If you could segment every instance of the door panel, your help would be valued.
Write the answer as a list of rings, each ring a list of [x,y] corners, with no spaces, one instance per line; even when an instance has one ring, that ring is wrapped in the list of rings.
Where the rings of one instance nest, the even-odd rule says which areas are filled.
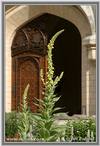
[[[43,69],[44,75],[44,80],[46,77],[45,78],[46,66],[46,57],[44,57],[26,54],[27,55],[21,55],[17,56],[12,59],[13,63],[12,78],[13,76],[12,85],[12,110],[18,110],[18,107],[19,109],[21,102],[22,104],[22,99],[25,88],[28,85],[26,84],[30,84],[30,86],[28,94],[28,104],[32,112],[36,112],[37,111],[37,107],[35,106],[33,100],[34,102],[34,97],[39,99],[42,98],[42,85],[40,77],[40,69]]]
[[[19,98],[20,99],[16,98],[20,101],[17,101],[17,103],[21,103],[22,102],[22,98],[24,90],[28,83],[30,84],[29,93],[28,98],[29,98],[28,100],[29,106],[31,109],[31,111],[36,111],[36,107],[33,103],[34,96],[35,98],[39,98],[39,81],[40,81],[39,77],[40,79],[39,74],[39,65],[36,60],[30,57],[24,57],[23,59],[23,57],[17,60],[18,65],[17,66],[17,89],[18,89],[17,91],[17,95]]]

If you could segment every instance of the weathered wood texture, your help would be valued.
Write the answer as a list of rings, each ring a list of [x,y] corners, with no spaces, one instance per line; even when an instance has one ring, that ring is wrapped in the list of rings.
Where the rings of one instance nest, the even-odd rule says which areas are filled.
[[[11,47],[12,51],[12,110],[18,110],[18,106],[20,109],[20,105],[22,102],[22,98],[24,90],[27,84],[29,83],[30,85],[28,99],[28,103],[32,112],[35,112],[37,108],[33,103],[34,97],[37,98],[42,98],[41,88],[40,69],[42,68],[45,74],[46,71],[45,70],[47,65],[46,60],[46,53],[47,41],[45,36],[40,30],[35,27],[34,28],[28,27],[27,26],[22,28],[17,31],[13,41],[12,48]]]

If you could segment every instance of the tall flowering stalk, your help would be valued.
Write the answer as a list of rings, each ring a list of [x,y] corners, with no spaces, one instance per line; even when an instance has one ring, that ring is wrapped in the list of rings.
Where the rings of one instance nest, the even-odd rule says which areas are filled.
[[[50,43],[48,45],[47,60],[48,64],[47,73],[47,77],[46,82],[44,81],[43,77],[43,73],[42,69],[40,75],[41,77],[41,79],[44,85],[44,98],[42,99],[36,99],[36,102],[34,104],[39,107],[39,113],[34,114],[33,119],[35,127],[36,133],[36,135],[35,136],[38,141],[56,141],[61,133],[59,133],[58,127],[54,125],[54,117],[53,113],[58,110],[60,109],[58,108],[54,108],[55,104],[60,98],[61,97],[57,97],[55,93],[55,89],[58,82],[59,82],[63,75],[63,72],[58,76],[54,79],[54,69],[52,55],[52,50],[54,47],[54,43],[56,39],[64,30],[61,30],[54,35],[50,41]]]
[[[30,110],[29,109],[27,100],[28,96],[28,92],[29,88],[30,85],[28,84],[25,89],[23,95],[23,102],[24,103],[20,104],[21,108],[21,112],[19,112],[18,123],[18,132],[20,136],[20,139],[23,141],[27,141],[28,139],[28,135],[30,128],[31,114]]]

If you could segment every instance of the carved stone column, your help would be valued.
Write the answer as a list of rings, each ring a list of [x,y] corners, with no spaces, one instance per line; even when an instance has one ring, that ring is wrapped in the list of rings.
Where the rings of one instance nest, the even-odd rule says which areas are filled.
[[[95,34],[90,36],[89,36],[83,39],[83,44],[87,49],[88,59],[91,60],[96,60],[96,38]]]
[[[82,44],[82,109],[84,115],[85,113],[88,117],[88,115],[92,115],[96,113],[96,38],[95,34],[84,38],[83,37]]]

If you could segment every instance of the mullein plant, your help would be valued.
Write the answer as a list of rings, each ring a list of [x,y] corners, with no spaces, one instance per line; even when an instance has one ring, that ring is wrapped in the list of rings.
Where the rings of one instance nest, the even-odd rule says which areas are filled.
[[[55,89],[58,83],[61,79],[63,75],[63,72],[61,72],[60,76],[55,77],[55,80],[54,77],[54,69],[52,55],[52,50],[54,47],[54,43],[56,39],[64,30],[62,30],[58,32],[51,38],[49,45],[48,43],[47,60],[48,65],[47,70],[47,76],[46,81],[44,80],[43,76],[43,71],[41,68],[41,72],[40,74],[43,85],[43,97],[44,95],[43,99],[39,99],[35,98],[35,100],[34,104],[39,107],[38,108],[39,111],[33,115],[33,124],[35,128],[35,134],[33,136],[35,140],[35,141],[50,142],[56,141],[60,138],[61,134],[61,129],[64,129],[54,124],[55,119],[54,116],[55,111],[59,110],[61,108],[55,108],[55,103],[61,98],[56,96],[58,95],[55,94]]]
[[[23,101],[21,105],[20,103],[21,112],[19,111],[18,121],[17,122],[18,128],[18,132],[20,136],[21,141],[26,141],[30,138],[28,136],[30,130],[31,118],[31,114],[33,113],[30,112],[30,108],[29,110],[27,99],[28,101],[28,94],[29,86],[31,85],[28,84],[25,89],[23,95],[23,100],[21,101]]]

